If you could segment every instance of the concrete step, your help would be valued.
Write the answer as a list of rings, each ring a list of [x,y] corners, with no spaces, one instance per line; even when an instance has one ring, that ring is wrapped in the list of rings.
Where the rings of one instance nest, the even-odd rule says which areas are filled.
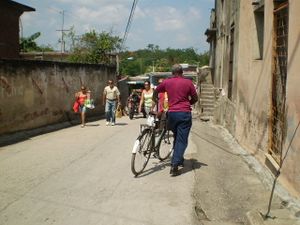
[[[202,117],[207,118],[205,117],[209,117],[213,118],[214,114],[213,113],[203,112],[201,113],[200,114],[200,119]]]
[[[228,222],[224,221],[201,221],[201,224],[206,225],[241,225],[241,223]]]
[[[214,88],[206,87],[202,87],[201,90],[201,92],[206,91],[210,91],[214,92],[215,89]]]
[[[201,87],[201,89],[208,88],[214,88],[212,89],[216,88],[211,84],[202,84]]]
[[[200,98],[200,103],[205,103],[214,104],[215,102],[216,101],[212,98]]]
[[[210,97],[214,97],[215,96],[213,92],[201,92],[200,96],[203,97],[208,97],[206,96]]]
[[[203,98],[207,99],[211,99],[214,100],[215,99],[215,95],[200,95],[200,99]]]
[[[203,108],[214,108],[215,106],[215,104],[213,103],[204,102],[200,102],[200,106]]]
[[[214,92],[215,92],[215,89],[214,88],[210,88],[206,87],[208,88],[201,88],[201,92],[207,91]]]
[[[202,108],[202,113],[206,113],[211,114],[214,112],[214,108]]]
[[[213,91],[214,93],[215,89],[214,88],[206,87],[202,87],[201,90],[201,92],[206,90]]]

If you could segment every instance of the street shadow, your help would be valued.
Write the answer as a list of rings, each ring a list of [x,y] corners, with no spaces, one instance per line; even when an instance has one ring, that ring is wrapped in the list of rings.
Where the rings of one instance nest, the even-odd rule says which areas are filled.
[[[147,118],[143,117],[143,115],[135,115],[132,120],[141,119],[145,119]],[[129,117],[128,116],[128,118],[129,118]]]
[[[167,168],[169,171],[171,164],[171,158],[168,159],[164,161],[152,162],[152,164],[155,164],[152,167],[145,170],[144,171],[141,175],[140,175],[135,178],[141,178],[152,174],[159,171],[163,170]],[[202,168],[200,167],[208,166],[208,164],[200,162],[196,159],[192,158],[190,159],[185,159],[184,163],[184,167],[179,169],[180,174],[188,173],[189,172],[195,170]],[[149,164],[148,165],[149,167]]]
[[[147,167],[151,163],[152,166],[154,163],[154,166],[143,171],[143,173],[135,177],[136,178],[141,178],[147,176],[151,174],[162,170],[168,167],[169,169],[171,164],[171,160],[169,157],[169,159],[162,161],[152,162],[152,160],[150,159],[151,161],[149,161]]]
[[[194,170],[201,169],[199,168],[206,166],[204,167],[208,166],[208,164],[201,162],[200,162],[196,159],[192,158],[190,159],[185,159],[184,163],[184,167],[180,169],[179,170],[180,174],[188,173],[189,172]]]
[[[115,123],[115,126],[123,126],[128,125],[128,123]]]
[[[93,127],[100,126],[100,124],[85,124],[86,127],[90,127],[88,126]]]

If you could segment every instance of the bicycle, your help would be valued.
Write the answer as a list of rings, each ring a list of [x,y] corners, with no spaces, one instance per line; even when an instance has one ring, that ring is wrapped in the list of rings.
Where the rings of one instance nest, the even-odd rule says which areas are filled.
[[[163,161],[169,157],[173,149],[174,136],[172,132],[167,129],[167,119],[160,119],[159,121],[154,113],[150,113],[147,124],[140,124],[140,134],[136,140],[133,147],[131,161],[131,170],[134,175],[137,176],[142,173],[146,166],[149,160],[152,153],[154,153],[154,157],[156,157],[161,161]]]

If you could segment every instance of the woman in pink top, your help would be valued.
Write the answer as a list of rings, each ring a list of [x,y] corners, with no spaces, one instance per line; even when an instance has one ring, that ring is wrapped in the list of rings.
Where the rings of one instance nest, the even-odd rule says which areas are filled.
[[[86,87],[85,86],[81,86],[81,90],[79,92],[75,93],[75,97],[76,99],[79,103],[79,112],[81,116],[80,119],[81,117],[81,127],[83,128],[85,125],[85,121],[86,115],[85,117],[86,111],[85,102],[86,100],[89,96],[89,94]]]

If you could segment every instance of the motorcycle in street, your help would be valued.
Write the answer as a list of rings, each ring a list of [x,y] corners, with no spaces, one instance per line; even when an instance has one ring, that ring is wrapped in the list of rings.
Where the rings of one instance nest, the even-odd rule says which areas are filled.
[[[138,109],[139,109],[140,96],[136,93],[133,93],[129,96],[127,105],[128,109],[128,114],[130,119],[132,120],[134,117],[134,115],[138,115],[139,113]],[[142,112],[145,119],[146,117],[146,113],[144,109],[143,108],[145,107],[142,107]]]

